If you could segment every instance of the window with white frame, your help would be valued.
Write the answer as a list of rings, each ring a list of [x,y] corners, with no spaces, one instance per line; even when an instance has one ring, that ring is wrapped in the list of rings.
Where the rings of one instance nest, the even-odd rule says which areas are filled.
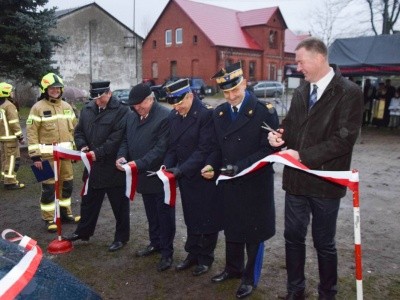
[[[182,44],[183,42],[183,29],[181,28],[177,28],[175,32],[175,43],[178,44]]]
[[[168,46],[172,44],[172,30],[168,29],[170,30],[166,30],[165,33],[165,44]]]

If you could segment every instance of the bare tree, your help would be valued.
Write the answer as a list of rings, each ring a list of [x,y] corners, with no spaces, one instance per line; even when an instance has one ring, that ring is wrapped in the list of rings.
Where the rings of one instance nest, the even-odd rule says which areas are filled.
[[[377,35],[379,34],[375,24],[380,21],[382,25],[382,34],[391,34],[395,33],[394,27],[398,19],[400,11],[400,0],[365,0],[368,4],[369,8],[371,25],[373,32]]]
[[[349,36],[348,25],[346,28],[344,25],[348,19],[345,13],[345,10],[352,1],[353,0],[324,0],[320,6],[316,7],[311,11],[310,24],[311,31],[312,35],[317,36],[320,38],[329,46],[336,38],[345,36],[345,35]]]

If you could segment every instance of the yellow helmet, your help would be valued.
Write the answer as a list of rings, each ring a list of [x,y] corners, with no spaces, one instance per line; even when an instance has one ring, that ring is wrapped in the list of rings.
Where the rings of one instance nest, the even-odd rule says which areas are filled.
[[[1,82],[0,85],[0,97],[3,98],[11,97],[11,94],[13,87],[12,85],[5,82]]]
[[[63,80],[57,75],[53,73],[47,73],[42,79],[40,85],[40,89],[42,93],[45,93],[48,88],[51,87],[60,87],[61,89],[61,93],[63,93],[64,83],[63,85]]]

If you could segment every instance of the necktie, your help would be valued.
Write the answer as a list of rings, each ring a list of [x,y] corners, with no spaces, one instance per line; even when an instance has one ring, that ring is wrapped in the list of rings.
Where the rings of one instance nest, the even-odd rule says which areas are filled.
[[[313,84],[313,89],[310,95],[309,102],[309,111],[316,102],[317,100],[317,92],[318,86],[315,84]]]
[[[146,116],[141,116],[140,119],[140,124],[144,123],[146,119]]]
[[[235,106],[232,107],[233,111],[232,117],[233,115],[233,119],[234,121],[237,117],[238,113],[238,108]]]

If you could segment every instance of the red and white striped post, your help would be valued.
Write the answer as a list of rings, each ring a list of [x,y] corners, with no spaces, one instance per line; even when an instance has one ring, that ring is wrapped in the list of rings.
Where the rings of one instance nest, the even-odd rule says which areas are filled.
[[[359,198],[359,174],[357,170],[353,170],[352,177],[350,181],[354,184],[352,188],[353,194],[353,205],[354,227],[354,240],[355,246],[354,244],[355,253],[354,251],[355,259],[355,265],[356,273],[355,271],[356,282],[357,300],[363,300],[362,270],[362,264],[361,241],[360,215]]]
[[[69,252],[73,250],[73,246],[71,242],[62,238],[62,225],[60,213],[60,207],[59,203],[60,195],[59,183],[60,161],[60,157],[58,151],[55,150],[57,144],[53,144],[54,171],[55,177],[54,175],[55,185],[55,219],[57,227],[57,239],[53,240],[48,246],[47,251],[51,254],[60,254]]]

